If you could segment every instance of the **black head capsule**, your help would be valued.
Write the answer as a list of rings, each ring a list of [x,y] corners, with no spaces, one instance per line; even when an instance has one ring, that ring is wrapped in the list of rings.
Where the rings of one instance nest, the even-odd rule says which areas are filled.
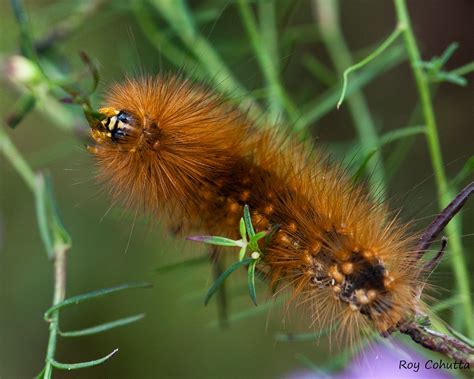
[[[127,135],[127,130],[131,130],[133,121],[133,116],[129,113],[125,111],[119,111],[116,115],[109,117],[101,122],[105,128],[110,134],[111,139],[115,141],[121,139]]]

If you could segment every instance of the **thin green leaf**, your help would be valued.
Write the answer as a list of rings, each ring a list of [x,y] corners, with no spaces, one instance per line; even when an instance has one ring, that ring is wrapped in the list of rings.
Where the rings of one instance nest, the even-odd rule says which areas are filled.
[[[36,176],[36,189],[35,194],[36,212],[40,235],[47,252],[49,258],[52,259],[57,248],[70,248],[71,244],[71,239],[63,224],[55,199],[52,182],[50,175],[41,173]]]
[[[59,245],[66,248],[70,248],[72,243],[71,238],[64,225],[63,220],[58,208],[54,192],[52,180],[51,176],[46,172],[45,179],[45,190],[50,210],[51,224],[51,232],[52,234],[54,247],[57,247]]]
[[[219,288],[222,284],[227,278],[227,277],[239,268],[248,264],[254,260],[251,258],[247,258],[243,260],[236,262],[229,267],[216,279],[211,287],[208,291],[206,295],[205,301],[205,305],[207,305],[210,299]]]
[[[95,92],[95,90],[96,90],[100,80],[100,76],[99,71],[96,65],[91,59],[88,54],[81,50],[80,55],[81,59],[83,62],[89,69],[91,73],[93,79],[93,83],[91,88],[89,92],[88,93],[89,95]]]
[[[335,330],[335,326],[330,328],[326,328],[318,332],[308,333],[295,334],[291,333],[277,333],[273,336],[275,340],[281,342],[313,342],[317,339],[329,335]]]
[[[450,71],[450,72],[441,70],[442,68],[452,56],[459,45],[455,42],[449,45],[440,57],[434,57],[428,62],[423,61],[417,62],[417,67],[420,67],[426,70],[429,80],[436,83],[443,82],[449,82],[458,85],[463,86],[467,86],[467,80],[461,76],[462,74],[458,73],[457,70]]]
[[[256,242],[261,239],[265,237],[269,234],[269,231],[262,231],[257,233],[256,233],[252,239],[252,240]]]
[[[474,155],[467,160],[467,161],[459,172],[451,182],[450,184],[452,188],[458,188],[466,178],[474,172]]]
[[[262,255],[263,254],[257,241],[267,236],[269,232],[270,231],[262,231],[257,233],[250,239],[248,246],[249,244],[248,251],[249,249],[250,253],[257,252],[261,254]]]
[[[35,379],[40,379],[44,378],[44,375],[46,370],[46,366],[44,367],[43,368],[38,375],[35,376]]]
[[[185,239],[197,242],[201,242],[207,244],[220,246],[237,247],[241,247],[242,245],[242,241],[234,240],[228,238],[217,236],[190,236]]]
[[[435,313],[441,312],[443,310],[448,309],[455,305],[457,305],[463,302],[463,300],[461,296],[457,295],[449,298],[440,302],[439,302],[431,307],[431,311]]]
[[[411,136],[419,134],[423,134],[426,132],[426,128],[423,126],[410,126],[403,128],[394,130],[386,133],[380,137],[379,141],[380,147],[398,140]]]
[[[296,352],[295,357],[296,359],[308,368],[319,375],[326,379],[331,377],[324,371],[320,368],[306,356],[302,354]]]
[[[136,322],[144,318],[145,314],[136,315],[116,320],[84,329],[72,331],[59,331],[59,334],[64,337],[77,337],[95,334],[103,332],[119,327],[125,326],[132,323]]]
[[[35,50],[33,44],[33,39],[31,34],[29,21],[28,16],[24,8],[22,0],[11,0],[10,3],[13,10],[13,13],[20,29],[20,40],[22,53],[28,58],[38,63],[38,58]]]
[[[124,284],[117,286],[90,292],[88,293],[71,297],[50,308],[45,312],[44,317],[45,321],[49,321],[52,313],[60,309],[81,303],[97,298],[106,296],[110,294],[126,290],[132,289],[151,288],[153,284],[142,282],[136,283],[130,283]]]
[[[48,210],[48,203],[45,188],[45,180],[43,174],[39,173],[35,178],[36,182],[36,191],[34,191],[35,199],[36,213],[38,226],[41,239],[46,250],[48,256],[51,260],[54,256],[54,251],[52,239],[50,231],[49,223]]]
[[[25,159],[20,153],[16,147],[11,140],[9,136],[5,131],[1,122],[0,123],[0,152],[10,163],[16,172],[17,172],[28,187],[35,195],[37,191],[37,186],[35,174]]]
[[[7,116],[5,121],[7,125],[13,129],[21,122],[24,118],[34,107],[36,103],[36,97],[31,94],[24,94],[18,101],[14,106],[12,112]]]
[[[203,256],[187,260],[180,262],[174,263],[156,268],[155,271],[157,273],[165,273],[198,265],[209,262],[209,258],[207,255]]]
[[[368,337],[370,338],[361,339],[353,345],[352,344],[348,347],[338,354],[332,355],[331,359],[321,368],[326,372],[331,372],[339,370],[346,366],[348,361],[353,358],[356,353],[363,350],[363,348],[373,342],[373,337]]]
[[[51,365],[55,367],[56,368],[64,370],[72,370],[85,368],[99,365],[103,363],[113,356],[115,354],[119,351],[116,349],[111,352],[111,353],[104,357],[99,359],[85,362],[68,364],[66,363],[62,363],[55,360],[54,359],[50,361]]]
[[[254,317],[266,311],[273,306],[278,306],[287,300],[287,296],[282,296],[273,301],[268,301],[261,305],[257,307],[249,307],[239,312],[233,312],[229,318],[229,322],[232,323],[247,319],[251,317]],[[215,327],[219,325],[215,320],[211,322],[210,321],[209,326]]]
[[[447,62],[458,48],[459,44],[456,42],[452,42],[445,50],[442,55],[438,58],[436,59],[435,63],[439,71]]]
[[[469,73],[474,71],[474,62],[471,62],[467,64],[451,71],[451,73],[452,73],[456,75],[463,76],[469,74]]]
[[[239,252],[239,261],[242,261],[244,259],[247,249],[247,245],[243,245],[245,246],[242,246]]]
[[[268,106],[268,116],[270,120],[276,120],[282,116],[282,109],[284,109],[291,120],[295,120],[299,117],[297,109],[289,98],[279,79],[279,58],[278,54],[275,18],[275,6],[270,2],[263,2],[259,3],[257,8],[259,11],[261,24],[259,29],[258,27],[251,6],[245,0],[239,0],[237,3],[243,25],[250,39],[250,43],[254,50],[256,58],[259,64],[265,80],[269,95],[267,98]]]
[[[388,144],[392,143],[398,140],[404,139],[418,134],[424,134],[426,130],[424,126],[410,126],[405,128],[394,130],[386,133],[380,137],[378,145],[379,146],[370,151],[365,156],[363,160],[360,164],[358,169],[353,176],[352,181],[359,180],[365,171],[370,160],[374,155],[376,150],[380,150],[384,146]],[[355,144],[357,145],[353,146],[348,154],[350,156],[356,156],[358,152],[361,148],[360,144]]]
[[[248,205],[245,205],[244,208],[244,220],[247,232],[250,238],[254,237],[255,235],[255,233],[251,219],[251,216]]]
[[[258,262],[258,259],[255,259],[250,262],[248,269],[248,286],[249,294],[255,306],[257,306],[256,290],[255,285],[255,268]]]
[[[191,52],[197,57],[198,61],[190,71],[197,71],[196,67],[209,74],[215,87],[220,91],[227,94],[231,94],[232,98],[239,99],[240,107],[247,109],[252,105],[250,112],[256,117],[261,113],[261,108],[254,100],[250,98],[247,90],[235,77],[231,72],[218,53],[209,42],[196,28],[192,14],[188,4],[183,1],[165,1],[155,0],[150,3],[168,23],[174,30],[176,35]],[[170,46],[174,47],[173,51],[177,50],[181,52],[183,49],[176,49],[176,43],[171,43],[166,37],[164,42],[161,38],[160,43],[157,47],[161,53],[167,54]],[[151,17],[149,31],[145,30],[147,36],[154,40],[159,34],[160,29]],[[182,67],[184,62],[189,62],[189,60],[179,60],[176,65]],[[146,14],[149,12],[139,11],[139,13]],[[185,69],[189,69],[190,65],[186,65]]]
[[[370,160],[375,154],[377,152],[377,148],[373,148],[372,150],[367,153],[364,159],[355,173],[352,177],[352,181],[354,182],[358,182],[364,174],[367,168],[368,164]]]
[[[328,87],[332,87],[336,83],[337,79],[334,73],[312,55],[308,54],[304,54],[302,59],[302,63],[311,74],[317,79]]]
[[[463,342],[472,348],[474,348],[474,340],[468,337],[457,331],[448,325],[446,325],[446,326],[450,333]]]
[[[242,240],[242,241],[247,241],[247,234],[246,227],[245,223],[244,218],[241,218],[240,220],[239,227],[240,233]]]
[[[396,66],[406,59],[406,52],[402,46],[395,45],[389,49],[378,59],[371,63],[370,69],[363,70],[348,83],[346,94],[347,96],[359,90],[372,81],[378,76]],[[335,87],[329,89],[324,93],[313,100],[304,105],[303,114],[300,120],[296,122],[293,128],[296,132],[302,132],[311,124],[315,122],[334,109],[340,97],[340,90]]]
[[[341,95],[337,103],[338,110],[344,99],[346,93],[348,80],[348,75],[352,72],[357,70],[363,67],[382,53],[402,34],[403,30],[401,27],[397,26],[395,29],[383,43],[364,59],[346,69],[343,74],[343,86],[342,90]]]
[[[440,82],[447,82],[458,85],[463,87],[467,85],[467,79],[451,72],[439,71],[432,79],[432,81],[437,83]]]

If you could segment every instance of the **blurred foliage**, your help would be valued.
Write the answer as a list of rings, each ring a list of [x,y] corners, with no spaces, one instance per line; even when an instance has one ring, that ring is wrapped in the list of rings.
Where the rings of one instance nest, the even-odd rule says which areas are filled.
[[[103,365],[70,373],[55,371],[57,377],[278,377],[303,368],[302,363],[319,370],[344,366],[351,354],[330,350],[325,338],[318,344],[307,341],[307,334],[308,315],[293,311],[290,323],[282,324],[282,300],[264,302],[265,286],[255,281],[260,300],[256,309],[248,299],[245,275],[229,277],[229,328],[219,329],[215,307],[201,305],[213,278],[202,247],[169,237],[156,221],[138,219],[118,209],[111,209],[109,200],[94,183],[92,162],[84,148],[88,128],[80,107],[66,102],[85,103],[81,89],[93,88],[96,80],[90,68],[99,65],[100,81],[91,101],[96,106],[110,81],[122,80],[125,75],[177,71],[216,88],[249,113],[257,123],[267,120],[280,123],[350,165],[355,176],[368,178],[374,192],[388,198],[392,208],[401,207],[404,220],[416,219],[414,229],[420,229],[430,221],[447,189],[437,197],[431,157],[427,148],[425,124],[402,38],[395,39],[382,53],[349,76],[345,102],[337,113],[335,108],[341,94],[342,74],[350,65],[370,55],[397,26],[394,7],[375,0],[357,0],[349,2],[323,1],[226,1],[216,0],[52,1],[25,1],[26,13],[15,15],[7,1],[0,4],[2,15],[0,57],[2,64],[1,117],[16,129],[2,128],[3,148],[18,153],[12,165],[3,158],[0,162],[0,303],[4,311],[0,312],[0,377],[31,377],[43,368],[49,331],[41,316],[50,305],[53,291],[52,265],[42,253],[42,241],[48,241],[48,231],[38,232],[35,216],[35,200],[28,191],[38,185],[34,172],[48,170],[55,185],[54,203],[45,214],[61,210],[60,232],[64,223],[74,245],[68,253],[67,296],[137,280],[154,282],[154,290],[93,301],[61,312],[61,328],[90,330],[100,332],[141,319],[141,315],[129,317],[131,310],[147,313],[146,319],[111,332],[59,339],[56,360],[62,362],[91,361],[119,348],[118,353]],[[421,4],[411,3],[410,13],[423,58],[416,64],[430,79],[443,155],[442,165],[451,193],[472,179],[472,88],[468,90],[473,57],[469,18],[472,4],[438,2],[428,10]],[[457,307],[467,302],[452,279],[451,254],[431,278],[442,291],[437,295],[439,315],[463,331],[466,320]],[[454,227],[463,234],[465,270],[473,267],[472,241],[474,214],[467,204],[462,231],[460,218]],[[286,332],[305,342],[279,344]],[[87,69],[81,62],[80,50],[92,58]],[[446,21],[444,16],[448,11],[459,16]],[[54,242],[45,243],[52,257]],[[442,32],[433,19],[443,23]]]

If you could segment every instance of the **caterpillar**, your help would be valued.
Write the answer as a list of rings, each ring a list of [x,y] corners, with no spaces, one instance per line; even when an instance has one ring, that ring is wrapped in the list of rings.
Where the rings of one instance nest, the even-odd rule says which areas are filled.
[[[228,101],[205,88],[175,75],[159,75],[155,77],[128,78],[111,86],[106,93],[104,106],[98,110],[104,116],[102,120],[90,120],[90,135],[95,144],[88,148],[93,153],[98,170],[98,178],[109,190],[113,202],[158,217],[183,233],[198,229],[208,234],[238,238],[239,222],[245,205],[249,206],[252,223],[257,231],[277,230],[265,248],[262,270],[274,291],[291,289],[290,303],[296,302],[309,309],[313,325],[323,328],[338,325],[339,334],[351,340],[371,330],[386,335],[406,324],[425,308],[420,295],[426,283],[426,271],[433,269],[434,262],[429,265],[423,264],[419,257],[474,190],[472,183],[432,224],[425,233],[412,234],[408,225],[389,212],[387,205],[373,200],[363,185],[354,183],[340,164],[333,163],[327,156],[288,136],[278,128],[257,128],[247,116]]]

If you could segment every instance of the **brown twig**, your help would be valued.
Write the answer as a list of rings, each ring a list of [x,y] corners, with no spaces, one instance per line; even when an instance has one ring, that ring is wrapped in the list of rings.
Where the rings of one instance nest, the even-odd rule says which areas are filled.
[[[428,349],[442,354],[458,362],[474,367],[474,349],[466,344],[455,338],[432,330],[425,326],[413,321],[399,326],[398,330],[402,333],[410,336],[413,341]]]
[[[447,207],[445,207],[426,229],[420,237],[418,244],[415,250],[419,258],[421,258],[434,241],[434,240],[450,221],[462,208],[474,191],[474,182],[471,182],[451,201]]]

